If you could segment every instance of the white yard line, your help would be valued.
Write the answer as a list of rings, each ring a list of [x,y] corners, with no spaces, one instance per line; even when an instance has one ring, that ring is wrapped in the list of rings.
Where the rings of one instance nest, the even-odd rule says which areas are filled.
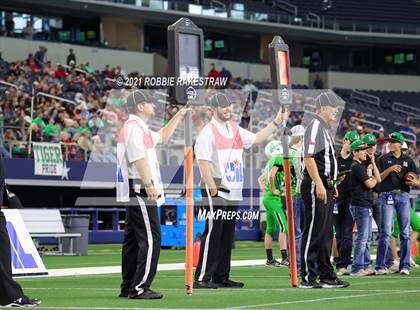
[[[259,289],[229,289],[207,290],[194,290],[194,294],[201,294],[206,293],[210,294],[231,293],[252,292],[256,292],[260,293],[262,292],[271,291],[276,292],[285,291],[293,293],[301,293],[302,290],[295,288],[263,288]],[[119,288],[103,288],[99,287],[95,288],[90,287],[84,288],[72,288],[64,287],[60,288],[34,287],[25,287],[25,290],[49,290],[58,291],[62,290],[69,291],[112,291],[119,292]],[[328,289],[328,293],[333,291],[338,292],[366,292],[366,289],[349,289]],[[393,289],[379,289],[375,290],[369,290],[369,292],[406,292],[407,290],[403,289],[399,290]],[[185,291],[185,288],[159,288],[159,291]],[[323,291],[326,292],[325,288]]]
[[[21,278],[57,277],[70,276],[91,275],[108,274],[121,273],[121,266],[106,266],[102,267],[86,267],[63,269],[48,269],[48,275],[42,276],[38,276],[18,277]],[[266,260],[261,259],[259,260],[240,260],[232,261],[231,265],[234,267],[249,266],[260,266],[265,264]],[[158,264],[158,271],[162,271],[185,270],[185,263],[173,263],[169,264]]]
[[[327,301],[334,300],[338,300],[358,298],[385,295],[407,294],[414,293],[420,293],[420,290],[405,290],[407,291],[381,292],[369,294],[365,294],[346,296],[341,296],[331,297],[312,299],[301,300],[273,303],[263,304],[247,305],[235,307],[232,309],[244,309],[261,308],[265,308],[275,306],[294,304],[309,303]],[[231,309],[233,308],[223,308],[218,310],[224,310]],[[342,292],[346,291],[344,288]]]
[[[413,290],[405,291],[403,290],[391,291],[382,291],[375,293],[367,294],[363,294],[348,296],[341,296],[311,299],[291,301],[263,304],[259,304],[239,306],[235,307],[213,309],[216,310],[228,310],[241,309],[264,308],[276,306],[296,304],[309,303],[328,301],[335,300],[343,300],[348,299],[368,297],[384,295],[409,294],[414,293],[419,293],[420,290]],[[191,308],[151,308],[129,307],[93,307],[71,306],[41,306],[36,309],[48,309],[71,310],[118,310],[120,309],[137,310],[191,310]],[[198,310],[209,310],[209,308],[195,308]],[[344,292],[350,290],[340,290]],[[335,290],[329,290],[332,291],[337,291]]]

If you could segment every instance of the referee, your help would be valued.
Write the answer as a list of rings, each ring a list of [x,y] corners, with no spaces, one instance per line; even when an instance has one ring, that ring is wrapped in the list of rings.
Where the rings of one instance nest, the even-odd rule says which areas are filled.
[[[337,278],[330,261],[333,235],[333,195],[335,190],[334,185],[338,171],[333,139],[329,132],[330,127],[329,123],[336,119],[338,100],[337,96],[331,92],[322,92],[315,100],[317,112],[305,131],[304,140],[304,160],[305,168],[301,188],[301,193],[305,206],[305,222],[302,240],[301,275],[301,283],[300,288],[339,288],[346,287],[350,284]],[[320,283],[316,281],[319,273]]]
[[[150,286],[156,273],[161,243],[160,226],[157,208],[164,203],[164,194],[155,147],[159,143],[166,143],[189,108],[182,108],[160,132],[151,131],[146,123],[155,115],[153,99],[146,91],[136,90],[127,97],[127,109],[130,116],[120,131],[117,146],[117,201],[124,202],[130,202],[126,207],[125,231],[122,252],[122,280],[120,297],[127,297],[133,299],[162,299],[162,294],[151,290]]]
[[[195,154],[199,165],[201,176],[203,180],[201,190],[205,207],[207,212],[225,212],[226,218],[210,216],[207,220],[201,243],[199,262],[195,274],[194,288],[212,289],[223,288],[241,288],[245,284],[229,279],[231,253],[235,232],[235,218],[229,217],[237,210],[238,204],[242,199],[242,192],[244,177],[243,149],[249,149],[252,145],[262,143],[273,133],[277,130],[286,115],[279,112],[274,120],[256,134],[240,127],[236,122],[232,121],[232,108],[229,100],[223,93],[217,93],[209,99],[213,114],[211,121],[203,128],[197,138],[195,146]]]
[[[41,301],[37,299],[31,299],[24,295],[21,286],[12,279],[12,270],[10,241],[6,225],[6,220],[3,213],[0,209],[0,307],[35,307],[40,305]],[[3,196],[5,188],[5,173],[2,155],[0,152],[0,208],[3,204]]]

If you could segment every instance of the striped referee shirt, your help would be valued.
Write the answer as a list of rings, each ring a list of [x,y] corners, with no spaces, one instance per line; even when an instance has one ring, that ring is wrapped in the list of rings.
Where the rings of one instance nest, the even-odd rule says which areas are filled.
[[[305,130],[304,139],[304,147],[303,151],[304,157],[313,157],[315,161],[320,177],[325,180],[330,179],[336,179],[338,171],[334,141],[329,132],[330,126],[318,116],[314,114],[314,118]],[[305,167],[304,174],[306,176],[310,176],[307,170]]]

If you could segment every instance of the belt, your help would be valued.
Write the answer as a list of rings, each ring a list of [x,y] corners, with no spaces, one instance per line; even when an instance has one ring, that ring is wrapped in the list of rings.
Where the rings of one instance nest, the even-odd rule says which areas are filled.
[[[398,194],[398,195],[403,193],[402,190],[390,190],[392,191],[384,192],[382,193],[389,193]]]
[[[332,179],[328,179],[326,180],[328,188],[330,189],[334,189],[336,184],[338,183],[337,180]]]

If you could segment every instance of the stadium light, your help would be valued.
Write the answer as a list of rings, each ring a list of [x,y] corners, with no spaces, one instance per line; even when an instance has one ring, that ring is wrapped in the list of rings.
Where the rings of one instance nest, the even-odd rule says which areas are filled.
[[[204,63],[204,50],[203,31],[195,25],[192,21],[187,18],[182,18],[168,27],[168,54],[169,76],[174,77],[177,81],[181,80],[187,82],[197,78],[203,77]],[[192,87],[187,85],[180,85],[177,83],[172,87],[170,87],[170,97],[179,104],[193,104],[199,102],[196,87]]]
[[[275,36],[269,45],[270,61],[270,65],[273,93],[273,103],[279,102],[283,109],[287,109],[292,102],[290,73],[289,50],[288,46],[280,36]],[[285,121],[282,137],[282,142],[284,162],[285,194],[286,192],[286,205],[288,224],[288,236],[290,257],[291,281],[292,288],[297,286],[297,266],[295,240],[293,203],[292,198],[291,179],[288,143],[288,132]]]
[[[199,28],[190,20],[186,18],[182,18],[168,27],[168,52],[169,74],[177,80],[176,84],[170,88],[170,96],[177,104],[191,104],[198,103],[200,99],[195,88],[189,86],[177,85],[179,80],[186,81],[202,77],[204,65],[204,56],[203,31]],[[187,295],[192,295],[193,291],[193,214],[194,200],[193,195],[194,187],[193,180],[192,115],[190,110],[185,117],[185,175],[186,193],[186,262],[185,277],[186,291]]]

